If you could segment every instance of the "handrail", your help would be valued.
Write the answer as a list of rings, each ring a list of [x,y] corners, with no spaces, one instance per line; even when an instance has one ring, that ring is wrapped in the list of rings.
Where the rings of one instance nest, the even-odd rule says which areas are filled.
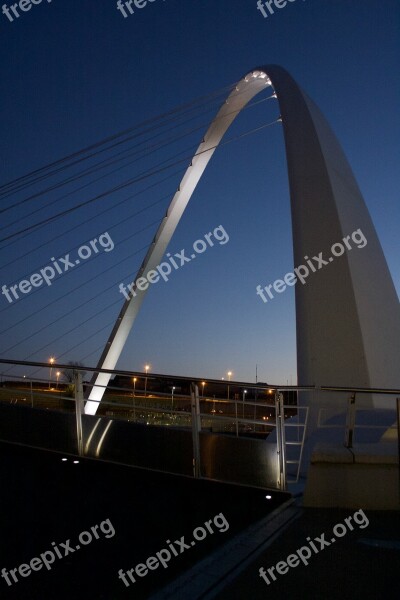
[[[339,386],[337,387],[333,386],[319,386],[318,390],[325,391],[330,391],[334,392],[337,391],[344,392],[369,393],[392,394],[400,394],[400,388],[396,389],[386,388],[374,388],[352,387],[345,387]]]
[[[133,377],[133,376],[144,377],[148,379],[172,379],[175,381],[185,381],[189,383],[196,381],[200,381],[205,380],[211,384],[227,385],[227,381],[225,380],[194,376],[185,376],[156,373],[146,373],[142,371],[136,371],[101,369],[95,367],[79,366],[54,362],[52,365],[53,369],[63,369],[101,373]],[[263,385],[252,382],[230,380],[230,386],[246,387],[256,390],[312,390],[316,387],[312,385],[308,386],[287,386],[267,384]],[[17,366],[21,366],[43,368],[49,369],[49,362],[26,361],[22,361],[11,359],[0,359],[0,364],[12,364]],[[87,387],[91,387],[95,384],[87,383]]]

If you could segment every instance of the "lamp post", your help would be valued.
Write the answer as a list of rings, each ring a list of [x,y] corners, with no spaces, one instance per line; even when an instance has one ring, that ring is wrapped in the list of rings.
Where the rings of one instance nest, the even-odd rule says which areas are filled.
[[[133,416],[134,422],[136,417],[135,412],[135,391],[137,378],[135,376],[133,379],[134,388],[133,386]]]
[[[201,384],[202,386],[202,398],[204,398],[204,387],[206,383],[206,382],[203,381]]]
[[[150,365],[146,364],[145,367],[146,376],[145,381],[145,397],[147,397],[147,377],[148,371],[150,367]]]
[[[230,371],[229,370],[227,374],[228,376],[228,381],[230,382],[231,380],[232,372]],[[227,394],[227,398],[229,401],[229,394],[230,390],[229,388],[229,384],[228,382]]]
[[[61,373],[58,371],[56,373],[57,380],[57,384],[56,388],[58,391],[59,378]]]
[[[49,390],[51,386],[52,370],[53,367],[52,366],[55,361],[55,359],[54,357],[50,357],[49,361],[50,365],[49,383]]]
[[[243,400],[242,405],[243,410],[242,411],[242,416],[244,419],[244,409],[245,395],[247,394],[247,390],[245,390],[243,391],[242,400]]]
[[[173,417],[173,402],[174,390],[176,389],[175,386],[172,386],[171,393],[171,402],[172,400],[171,407],[171,420]]]

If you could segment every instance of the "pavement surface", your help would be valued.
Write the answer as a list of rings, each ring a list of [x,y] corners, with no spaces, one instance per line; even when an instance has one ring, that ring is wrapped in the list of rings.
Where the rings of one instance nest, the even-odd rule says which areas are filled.
[[[361,528],[351,521],[355,529],[351,532],[344,521],[358,511],[351,510],[299,509],[299,518],[294,520],[271,545],[259,554],[243,571],[226,582],[224,589],[214,597],[220,600],[237,600],[250,597],[255,600],[268,599],[281,600],[289,598],[293,600],[345,600],[349,599],[376,600],[398,599],[400,595],[400,512],[365,512],[368,523],[367,527]],[[303,547],[309,547],[311,554],[307,565],[292,558],[292,567],[280,565],[282,574],[276,573],[276,566]],[[334,536],[333,529],[338,523],[346,526],[346,533],[341,537]],[[268,583],[260,577],[259,570],[262,566],[267,573]],[[325,532],[324,541],[328,541],[331,545],[321,548],[321,536]],[[275,568],[272,572],[276,578],[275,582],[268,572],[271,567]],[[361,524],[365,522],[360,513],[356,516]],[[313,543],[319,554],[314,552],[307,538]],[[340,527],[336,530],[342,535],[344,528]],[[303,549],[302,554],[306,557],[308,552]]]
[[[61,600],[69,598],[101,600],[138,599],[165,600],[237,600],[248,599],[365,600],[398,599],[400,590],[400,512],[379,512],[358,510],[303,509],[300,494],[294,499],[287,494],[202,480],[198,480],[63,455],[0,442],[0,467],[2,486],[0,498],[0,570],[0,599]],[[118,576],[120,568],[126,581]]]
[[[183,477],[49,452],[0,442],[0,472],[1,476],[0,511],[0,570],[5,569],[0,580],[0,599],[59,600],[72,598],[98,600],[145,599],[255,523],[264,518],[288,499],[289,494],[271,493],[268,499],[264,490]],[[153,569],[139,568],[140,576],[133,573],[134,583],[127,578],[129,588],[117,574],[121,568],[124,573],[163,551],[164,562],[149,562]],[[50,565],[46,566],[41,554]]]

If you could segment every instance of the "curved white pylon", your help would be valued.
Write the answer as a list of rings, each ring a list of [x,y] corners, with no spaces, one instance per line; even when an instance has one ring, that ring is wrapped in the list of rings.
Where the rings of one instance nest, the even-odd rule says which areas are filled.
[[[353,174],[339,143],[319,109],[285,70],[278,66],[270,65],[256,70],[242,79],[231,93],[211,124],[182,180],[136,277],[144,276],[161,262],[163,255],[196,186],[221,139],[242,108],[259,92],[272,84],[278,98],[283,126],[290,188],[294,257],[295,266],[306,265],[311,273],[303,286],[299,281],[295,286],[298,384],[393,389],[399,387],[398,366],[400,362],[400,311],[398,298],[373,224]],[[137,295],[124,304],[98,364],[99,369],[114,369],[147,291],[135,290]],[[98,374],[84,411],[94,415],[110,378],[109,374]],[[339,243],[344,247],[343,253],[332,256],[332,247]]]
[[[204,171],[214,152],[228,128],[245,105],[257,94],[271,84],[265,72],[257,71],[248,75],[238,83],[236,87],[229,96],[211,124],[182,179],[178,190],[175,194],[134,281],[143,276],[159,265],[184,211]],[[124,346],[147,291],[141,291],[135,288],[136,296],[126,300],[97,366],[103,369],[114,369]],[[110,378],[109,374],[100,373],[95,378],[95,383],[85,407],[85,414],[95,414]]]

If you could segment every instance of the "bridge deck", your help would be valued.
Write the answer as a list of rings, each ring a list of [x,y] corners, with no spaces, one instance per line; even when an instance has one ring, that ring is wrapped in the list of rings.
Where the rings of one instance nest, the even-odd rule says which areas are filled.
[[[272,491],[272,500],[267,500],[263,490],[171,475],[87,459],[80,459],[79,465],[73,463],[74,457],[68,456],[67,462],[62,462],[62,454],[34,449],[0,442],[0,471],[2,483],[1,506],[1,567],[9,572],[52,548],[52,542],[59,546],[70,538],[72,547],[76,547],[79,534],[108,519],[115,530],[115,536],[106,539],[104,535],[65,557],[56,560],[49,571],[44,568],[25,577],[15,573],[19,581],[8,587],[4,578],[0,580],[0,597],[36,600],[82,598],[113,600],[131,597],[145,598],[211,553],[239,532],[260,519],[288,499],[288,495]],[[215,532],[168,563],[168,568],[159,567],[142,578],[136,577],[136,581],[128,590],[118,576],[118,569],[129,570],[167,546],[166,540],[192,539],[192,531],[221,512],[229,524],[229,530],[223,533],[214,527]]]

